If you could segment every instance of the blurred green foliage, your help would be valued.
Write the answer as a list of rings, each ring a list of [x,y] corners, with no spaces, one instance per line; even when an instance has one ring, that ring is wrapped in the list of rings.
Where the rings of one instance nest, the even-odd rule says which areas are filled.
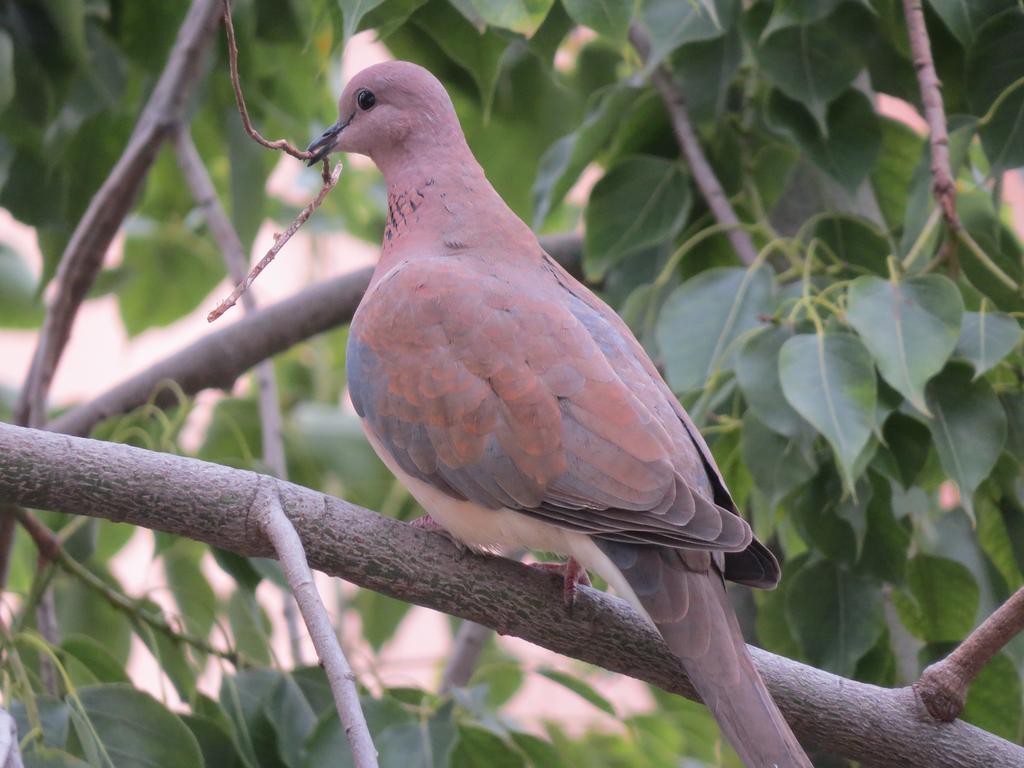
[[[428,66],[450,90],[472,147],[509,205],[541,232],[584,227],[583,272],[625,316],[707,435],[739,504],[785,563],[781,587],[743,602],[742,615],[760,645],[819,667],[882,685],[906,685],[1024,582],[1024,400],[1020,318],[1024,308],[1022,249],[1002,200],[1003,176],[1024,163],[1024,11],[1012,0],[924,3],[950,125],[952,159],[964,224],[983,252],[959,248],[959,271],[942,259],[943,225],[932,198],[927,143],[914,130],[875,111],[880,93],[920,103],[901,6],[896,0],[777,1],[680,0],[235,0],[241,74],[252,117],[265,135],[302,142],[333,121],[343,43],[359,30],[374,29],[393,54]],[[254,594],[263,581],[281,582],[275,564],[217,551],[215,561],[235,586],[229,600],[216,597],[201,566],[206,546],[159,535],[154,548],[175,606],[169,618],[180,631],[230,647],[244,657],[237,667],[218,659],[224,675],[216,701],[196,690],[208,654],[111,605],[100,592],[65,572],[36,571],[33,546],[19,531],[10,583],[30,608],[46,584],[54,589],[62,641],[49,650],[35,632],[33,611],[22,608],[8,637],[4,682],[32,766],[188,765],[290,768],[346,763],[349,754],[320,669],[288,669],[270,651],[266,611]],[[41,324],[43,291],[80,216],[115,162],[164,63],[188,4],[163,0],[12,0],[0,6],[0,205],[37,231],[45,265],[37,282],[16,250],[0,242],[0,327],[23,329]],[[384,766],[643,766],[738,765],[702,707],[655,691],[656,711],[626,718],[579,674],[524,668],[491,645],[470,685],[446,697],[414,689],[377,690],[363,702]],[[125,228],[124,261],[100,275],[92,295],[113,293],[128,334],[173,322],[199,305],[226,270],[168,148],[163,149]],[[353,419],[342,408],[344,328],[303,344],[276,358],[291,479],[405,519],[416,507],[374,456]],[[263,189],[278,158],[247,139],[233,104],[224,43],[218,38],[188,112],[194,138],[246,248],[266,217],[285,224],[295,210]],[[653,60],[669,67],[682,87],[708,160],[760,252],[755,265],[740,265],[694,185],[663,108],[625,37],[631,22],[647,29]],[[973,683],[964,717],[1010,740],[1021,741],[1024,641],[1017,639]],[[567,688],[623,724],[614,734],[557,722],[527,733],[501,707],[531,675]],[[378,173],[349,167],[307,232],[343,231],[376,242],[383,227],[384,191]],[[221,399],[202,430],[200,458],[261,469],[258,411],[253,397]],[[122,591],[107,566],[132,535],[126,526],[45,516],[77,558],[112,590]],[[191,402],[163,411],[148,407],[99,425],[94,436],[178,453]],[[171,708],[133,687],[124,670],[132,636],[143,640],[188,708]],[[350,604],[375,655],[406,617],[408,605],[363,592]],[[43,693],[38,664],[48,654],[60,668],[58,699]],[[589,167],[598,179],[585,206],[565,197]],[[148,599],[137,611],[164,614]],[[300,181],[315,190],[315,170]]]

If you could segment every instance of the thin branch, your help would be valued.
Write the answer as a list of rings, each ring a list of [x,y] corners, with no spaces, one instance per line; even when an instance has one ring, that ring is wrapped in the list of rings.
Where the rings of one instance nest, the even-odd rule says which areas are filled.
[[[947,124],[941,92],[941,83],[936,73],[921,0],[902,0],[906,19],[914,66],[916,71],[930,137],[931,167],[933,182],[933,192],[947,222],[951,233],[955,234],[961,227],[956,208],[956,187],[952,175],[949,154],[949,142]]]
[[[462,553],[441,537],[308,489],[249,472],[137,448],[0,424],[0,501],[117,520],[186,536],[250,556],[270,556],[274,552],[260,529],[245,514],[262,485],[276,490],[315,568],[384,594],[468,619],[572,657],[655,684],[671,692],[694,697],[680,663],[653,628],[621,600],[581,586],[571,611],[564,607],[560,585],[538,570],[509,560]],[[1024,765],[1024,748],[961,721],[941,724],[930,717],[911,688],[891,690],[843,678],[755,648],[750,652],[773,697],[803,742],[881,768],[987,768],[998,765]]]
[[[245,130],[252,139],[266,148],[283,151],[295,158],[302,160],[309,160],[314,154],[300,150],[285,139],[269,140],[264,137],[254,128],[247,110],[241,88],[238,67],[238,49],[233,25],[230,0],[223,0],[223,17],[227,38],[230,74],[236,102]]]
[[[54,279],[56,291],[47,311],[34,355],[14,409],[13,418],[16,423],[37,426],[45,422],[48,393],[60,359],[69,339],[76,314],[102,265],[107,250],[133,204],[170,126],[180,120],[187,100],[199,78],[204,52],[212,38],[218,17],[218,0],[194,0],[180,28],[166,66],[136,124],[127,147],[90,203],[64,251]],[[0,517],[0,589],[5,584],[13,538],[14,516],[3,513]]]
[[[675,135],[698,188],[719,224],[726,228],[726,235],[741,262],[749,267],[757,259],[757,250],[747,231],[739,226],[739,220],[705,155],[691,123],[688,113],[684,96],[671,74],[664,66],[659,64],[651,73],[651,81],[660,94],[670,118]],[[646,61],[650,54],[650,41],[646,33],[638,25],[632,25],[629,35],[630,40],[642,59]]]
[[[1024,587],[1022,587],[980,625],[946,658],[928,667],[914,686],[930,714],[939,721],[948,722],[958,717],[964,706],[968,688],[982,668],[1012,639],[1024,629]]]
[[[86,437],[101,420],[124,414],[151,401],[161,408],[176,403],[176,391],[162,386],[163,382],[176,381],[179,391],[189,396],[208,388],[230,389],[237,378],[260,362],[318,334],[349,322],[369,283],[373,268],[368,267],[307,287],[290,298],[263,308],[201,338],[87,402],[68,410],[47,425],[47,430]],[[580,236],[555,235],[541,238],[541,245],[567,269],[578,268],[582,250]]]
[[[457,687],[465,687],[469,682],[476,667],[487,640],[492,635],[492,629],[468,620],[462,622],[456,634],[452,650],[442,676],[442,682],[440,688],[441,694],[446,693]]]
[[[298,215],[283,233],[278,234],[273,245],[267,253],[236,287],[226,299],[219,303],[217,307],[208,314],[207,321],[212,323],[221,316],[236,303],[266,266],[274,259],[279,251],[322,203],[326,196],[338,182],[343,167],[340,161],[335,167],[332,173],[325,180],[318,194]]]
[[[283,508],[275,486],[263,483],[260,487],[252,507],[259,528],[271,543],[280,561],[286,579],[291,587],[317,653],[330,685],[337,710],[352,752],[355,765],[359,768],[374,768],[378,765],[377,754],[360,703],[354,674],[342,651],[325,608],[317,591],[301,540]]]

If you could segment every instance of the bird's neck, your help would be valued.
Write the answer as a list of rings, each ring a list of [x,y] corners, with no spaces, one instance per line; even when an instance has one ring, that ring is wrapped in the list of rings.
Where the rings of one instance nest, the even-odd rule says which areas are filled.
[[[388,190],[388,208],[379,273],[389,270],[397,261],[416,258],[469,254],[485,259],[499,250],[516,253],[536,242],[532,232],[505,203],[490,183],[463,140],[461,144],[437,145],[419,151],[392,155],[382,163],[375,157],[385,176]]]

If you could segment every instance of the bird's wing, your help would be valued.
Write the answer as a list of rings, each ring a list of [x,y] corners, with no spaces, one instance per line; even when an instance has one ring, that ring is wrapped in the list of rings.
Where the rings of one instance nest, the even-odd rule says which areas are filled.
[[[562,288],[544,268],[536,270],[536,282],[528,287],[512,283],[501,271],[450,257],[407,262],[380,279],[353,321],[348,350],[348,376],[353,404],[380,442],[404,471],[452,496],[492,508],[508,508],[565,527],[613,541],[738,552],[748,549],[753,535],[745,521],[717,499],[705,458],[658,383],[630,351],[629,341],[585,301]]]

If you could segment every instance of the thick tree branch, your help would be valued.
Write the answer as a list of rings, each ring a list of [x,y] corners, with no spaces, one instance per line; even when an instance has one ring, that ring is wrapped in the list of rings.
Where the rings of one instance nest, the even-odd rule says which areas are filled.
[[[298,604],[330,686],[338,714],[351,749],[356,768],[374,768],[378,765],[377,754],[360,703],[354,674],[341,648],[314,582],[301,540],[283,509],[275,487],[265,483],[259,490],[253,508],[260,531],[270,540]]]
[[[161,382],[174,381],[187,396],[208,388],[229,389],[238,377],[263,360],[273,356],[310,337],[349,322],[370,280],[373,268],[365,268],[307,288],[290,298],[259,310],[228,326],[212,332],[86,403],[73,408],[50,422],[46,429],[73,435],[86,436],[101,420],[125,413],[152,400],[160,407],[175,403],[171,389],[161,388]],[[556,235],[542,238],[540,243],[568,270],[578,267],[582,243],[578,236]]]
[[[747,231],[740,226],[739,220],[713,170],[707,160],[688,115],[685,98],[668,69],[659,64],[651,73],[651,81],[660,94],[670,118],[675,134],[698,188],[719,224],[726,228],[726,234],[742,264],[752,265],[757,257],[757,250]],[[650,42],[646,33],[638,25],[632,25],[629,35],[630,41],[645,62],[650,55]]]
[[[914,687],[932,716],[941,721],[948,722],[957,718],[963,709],[970,684],[985,665],[1012,639],[1024,629],[1024,587],[1022,587],[980,625],[946,658],[928,667]]]
[[[270,556],[273,551],[259,527],[247,515],[261,482],[275,488],[305,546],[312,567],[385,594],[465,618],[573,657],[653,683],[669,691],[694,697],[680,664],[655,631],[623,601],[583,587],[570,611],[563,605],[560,582],[535,569],[509,560],[462,554],[445,539],[317,492],[249,472],[129,447],[0,424],[0,501],[107,518],[186,536],[247,555]],[[751,649],[758,667],[778,704],[802,741],[877,767],[986,768],[998,765],[1024,765],[1024,749],[960,721],[940,723],[933,720],[910,688],[889,690],[839,677],[757,649]]]

